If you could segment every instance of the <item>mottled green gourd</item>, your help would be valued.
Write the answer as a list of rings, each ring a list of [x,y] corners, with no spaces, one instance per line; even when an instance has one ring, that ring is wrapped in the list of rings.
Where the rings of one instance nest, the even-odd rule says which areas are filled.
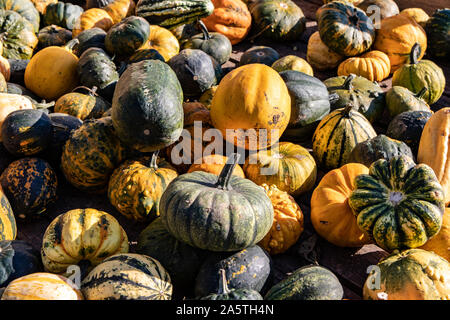
[[[11,245],[11,241],[0,241],[0,286],[4,287],[3,286],[3,285],[9,277],[14,271],[13,263],[14,251]]]
[[[15,1],[7,0],[0,0],[0,9],[7,10],[15,11],[28,21],[33,25],[34,31],[36,34],[39,30],[40,20],[40,16],[39,12],[34,5],[32,1],[28,0],[13,0]]]
[[[92,47],[96,47],[101,49],[106,50],[105,45],[106,32],[100,28],[97,27],[89,29],[83,31],[76,37],[79,41],[79,43],[75,45],[73,49],[73,53],[79,57],[88,49]]]
[[[404,87],[398,86],[393,86],[386,94],[386,105],[388,109],[389,113],[392,118],[404,112],[411,111],[424,111],[431,112],[431,110],[427,103],[422,99],[427,92],[427,88],[423,87],[419,93],[415,94],[408,89]]]
[[[437,9],[427,22],[425,26],[425,30],[427,35],[427,53],[435,57],[440,58],[450,58],[450,8],[444,9]]]
[[[43,21],[46,26],[54,24],[55,25],[71,30],[75,27],[77,20],[83,12],[83,8],[77,5],[67,2],[63,2],[59,1],[55,3],[51,3],[47,6],[43,15]]]
[[[72,39],[72,32],[69,30],[55,25],[51,25],[41,29],[38,34],[38,38],[39,42],[38,47],[39,50],[50,46],[62,46]]]

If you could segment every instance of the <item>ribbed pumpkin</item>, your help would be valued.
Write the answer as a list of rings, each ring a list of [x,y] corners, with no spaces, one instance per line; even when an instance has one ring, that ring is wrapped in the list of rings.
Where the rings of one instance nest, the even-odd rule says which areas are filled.
[[[381,159],[373,163],[369,169],[369,174],[358,175],[355,179],[355,189],[349,198],[349,203],[357,218],[358,226],[370,235],[378,246],[388,251],[418,247],[423,245],[430,238],[437,234],[442,224],[442,217],[445,205],[445,198],[444,191],[431,167],[425,164],[415,164],[411,158],[402,155],[389,160]]]
[[[341,63],[338,68],[337,72],[338,76],[347,76],[351,74],[355,74],[359,76],[363,76],[371,81],[381,81],[388,77],[390,73],[390,61],[388,56],[384,53],[380,51],[374,50],[365,53],[359,57],[355,57],[349,58]]]
[[[211,173],[217,175],[219,175],[226,163],[228,159],[228,157],[218,154],[212,154],[210,155],[206,155],[199,159],[190,166],[187,172],[201,171]],[[233,174],[240,177],[245,178],[244,172],[240,166],[236,164]]]
[[[280,54],[274,49],[270,47],[264,46],[254,46],[245,51],[240,57],[239,66],[242,66],[248,64],[252,64],[256,63],[263,64],[270,66],[276,61],[280,58]]]
[[[170,276],[162,265],[158,261],[151,257],[138,254],[127,253],[125,254],[118,254],[105,259],[102,263],[95,267],[83,280],[81,284],[81,290],[86,300],[170,300],[172,295],[172,285]]]
[[[30,100],[20,94],[0,93],[0,127],[7,116],[12,112],[17,110],[32,109],[34,108]],[[1,140],[1,133],[0,135],[0,142]]]
[[[82,31],[96,27],[100,28],[106,31],[108,31],[114,23],[111,17],[105,10],[97,8],[92,8],[83,12],[78,18],[74,24],[72,31],[73,37],[77,37]]]
[[[218,32],[228,37],[232,45],[234,45],[242,41],[247,35],[250,30],[252,18],[246,4],[240,0],[212,0],[214,7],[212,14],[202,19],[203,22],[208,29],[208,30]]]
[[[139,62],[145,60],[159,60],[165,62],[164,58],[157,50],[153,49],[139,49],[131,56],[130,56],[127,62],[129,64]]]
[[[359,229],[356,218],[351,208],[348,203],[348,199],[355,187],[354,180],[359,174],[367,174],[369,171],[367,167],[362,164],[356,163],[349,163],[337,169],[332,170],[325,174],[316,188],[315,188],[311,198],[311,221],[315,230],[320,236],[336,246],[345,247],[360,247],[371,242],[368,235]]]
[[[274,69],[278,72],[286,71],[289,70],[293,70],[297,71],[302,72],[311,76],[313,76],[314,75],[312,67],[309,65],[307,61],[297,56],[293,55],[288,55],[281,58],[274,62],[271,66]]]
[[[381,51],[388,55],[391,63],[391,72],[395,71],[407,61],[412,48],[415,43],[419,43],[422,49],[422,51],[418,59],[419,61],[423,56],[427,47],[427,38],[424,30],[416,21],[407,15],[399,14],[381,20],[380,28],[376,30],[376,38],[373,45],[373,49]]]
[[[55,25],[51,25],[41,29],[38,33],[38,50],[51,46],[63,46],[72,39],[72,32],[64,28]]]
[[[72,30],[75,26],[78,19],[83,12],[83,8],[77,5],[67,2],[59,2],[52,3],[47,6],[43,15],[44,25],[55,25]]]
[[[243,168],[247,178],[259,185],[265,184],[272,185],[276,185],[278,189],[289,193],[290,195],[297,196],[312,189],[315,183],[317,174],[317,167],[314,159],[305,147],[288,142],[280,142],[271,149],[266,150],[262,150],[252,154],[247,158]]]
[[[31,0],[15,0],[13,1],[9,0],[0,0],[0,9],[6,10],[10,10],[14,11],[18,13],[27,20],[33,25],[34,31],[36,34],[39,30],[40,20],[40,16],[39,12],[35,7]]]
[[[400,86],[392,86],[386,93],[386,104],[389,114],[392,118],[404,112],[415,111],[419,111],[432,112],[428,104],[421,98],[427,93],[427,88],[425,87],[417,94],[415,94],[408,89],[404,87]]]
[[[170,182],[177,177],[177,173],[169,163],[163,160],[158,160],[158,151],[151,156],[135,160],[128,160],[115,170],[111,176],[108,188],[108,197],[115,208],[121,213],[128,218],[143,221],[153,220],[160,215],[159,210],[159,204],[162,194]]]
[[[24,80],[26,87],[40,97],[50,101],[58,99],[61,96],[69,92],[76,87],[79,81],[77,73],[78,57],[72,53],[72,48],[79,41],[75,39],[70,41],[63,47],[51,46],[43,49],[33,56],[25,69]]]
[[[365,282],[363,289],[363,296],[365,300],[380,300],[380,294],[383,292],[387,300],[448,300],[450,297],[450,263],[441,257],[431,252],[419,249],[410,249],[399,253],[395,253],[384,259],[377,265],[379,269],[374,269]]]
[[[450,9],[437,9],[427,22],[425,26],[425,30],[427,35],[428,43],[428,48],[427,53],[435,57],[450,58],[450,37],[449,33],[450,27]]]
[[[83,300],[83,296],[80,290],[68,279],[62,276],[49,273],[39,272],[24,276],[13,281],[5,288],[0,300]]]
[[[262,64],[249,64],[237,68],[228,73],[221,81],[213,98],[210,113],[213,126],[221,131],[227,141],[250,150],[265,148],[275,143],[285,130],[289,122],[291,111],[291,99],[287,88],[281,76],[272,68]]]
[[[434,252],[448,261],[450,261],[450,208],[446,207],[444,212],[442,225],[439,233],[429,240],[422,246],[419,248],[425,250]]]
[[[422,8],[405,8],[399,13],[402,14],[407,15],[412,18],[420,25],[424,28],[425,28],[426,24],[430,17],[429,16]]]
[[[308,63],[315,69],[320,70],[326,70],[333,69],[339,65],[339,64],[345,57],[333,51],[326,45],[321,40],[319,31],[315,31],[310,37],[308,41],[307,48],[306,58]]]
[[[259,243],[269,254],[274,255],[286,252],[288,249],[296,243],[303,231],[303,214],[299,206],[295,201],[294,198],[287,193],[279,190],[274,184],[270,186],[263,184],[262,186],[271,200],[274,210],[274,219],[272,227],[263,239]]]
[[[0,240],[15,240],[17,235],[17,231],[16,220],[11,206],[8,199],[3,191],[3,190],[0,186]]]
[[[370,123],[362,114],[355,110],[353,110],[353,106],[350,104],[344,108],[338,109],[332,112],[323,118],[316,129],[313,136],[313,154],[319,166],[326,170],[330,170],[338,168],[349,162],[350,155],[353,149],[358,143],[374,137],[377,135]]]
[[[394,15],[399,14],[399,8],[394,0],[365,0],[355,6],[365,11],[368,16],[375,13],[379,13],[380,20]],[[376,8],[380,11],[375,11],[374,8]]]
[[[169,30],[157,25],[150,25],[150,34],[147,40],[144,44],[140,49],[155,49],[164,57],[165,61],[169,61],[172,57],[178,54],[180,50],[180,45],[177,38],[172,34]]]
[[[432,115],[425,125],[420,140],[417,157],[418,163],[423,163],[429,165],[435,172],[436,176],[443,188],[445,195],[445,201],[447,205],[450,204],[450,153],[449,149],[450,133],[450,107],[441,109]]]
[[[102,9],[106,11],[112,19],[113,24],[117,24],[123,20],[125,18],[129,16],[134,15],[136,6],[134,1],[132,0],[114,0],[109,3],[109,4],[102,8]]]
[[[115,254],[128,252],[128,238],[126,233],[115,218],[111,215],[105,212],[94,209],[88,208],[84,209],[74,209],[58,216],[53,220],[47,228],[43,236],[41,254],[44,267],[47,272],[65,274],[68,267],[72,265],[79,265],[83,273],[88,272],[106,258]]]

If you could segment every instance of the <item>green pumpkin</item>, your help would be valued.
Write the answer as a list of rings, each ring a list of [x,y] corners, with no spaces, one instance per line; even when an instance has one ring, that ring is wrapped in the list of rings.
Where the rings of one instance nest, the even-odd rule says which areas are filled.
[[[373,123],[380,119],[386,106],[385,98],[385,94],[382,88],[375,82],[373,82],[363,77],[351,74],[348,76],[339,76],[330,78],[324,81],[324,83],[327,87],[330,94],[337,94],[338,98],[334,100],[331,105],[331,110],[342,108],[351,103],[355,106],[356,110],[363,114],[371,123]]]
[[[301,72],[292,70],[280,72],[280,75],[285,82],[291,98],[291,117],[287,128],[283,134],[283,138],[288,141],[298,142],[310,140],[315,129],[323,117],[327,115],[330,111],[330,97],[327,88],[319,79]]]
[[[232,46],[230,40],[225,36],[220,33],[216,32],[210,33],[202,21],[198,21],[202,31],[202,34],[195,35],[183,43],[183,49],[199,49],[203,51],[212,57],[221,65],[228,61],[231,55],[232,51]]]
[[[107,33],[102,29],[97,27],[82,31],[76,38],[79,40],[79,43],[75,45],[73,49],[73,53],[79,57],[88,49],[94,47],[99,48],[105,51],[106,49],[104,44]]]
[[[3,44],[3,51],[2,56],[8,59],[30,59],[33,54],[33,52],[38,43],[38,40],[35,34],[34,28],[32,24],[18,13],[14,11],[0,9],[0,33]]]
[[[363,53],[370,48],[375,39],[375,28],[371,20],[364,11],[358,8],[354,7],[351,3],[342,1],[334,1],[326,4],[319,8],[316,13],[317,20],[320,37],[323,43],[331,50],[345,56],[355,56]]]
[[[168,231],[179,240],[197,248],[213,251],[225,252],[241,250],[257,243],[266,235],[273,223],[273,207],[270,200],[262,188],[251,181],[231,174],[237,162],[237,155],[233,154],[230,162],[225,165],[219,177],[207,172],[197,171],[179,176],[171,182],[161,198],[160,205],[161,216]],[[186,197],[189,197],[190,201],[185,201]]]
[[[445,89],[446,80],[443,71],[440,67],[430,60],[423,59],[419,61],[417,60],[420,55],[421,48],[419,44],[415,44],[411,50],[409,63],[405,64],[395,71],[392,78],[392,86],[402,86],[408,89],[414,93],[419,93],[422,88],[427,88],[427,92],[423,95],[423,99],[430,105],[439,100]]]
[[[165,62],[164,58],[157,50],[153,49],[138,49],[133,55],[129,57],[127,61],[121,61],[121,63],[120,67],[118,71],[121,76],[123,73],[130,64],[138,62],[145,60],[159,60],[163,62]]]
[[[55,25],[51,25],[41,29],[38,34],[38,50],[51,46],[61,46],[65,45],[68,41],[72,40],[72,32],[64,28]]]
[[[80,16],[84,11],[82,7],[68,2],[63,2],[59,1],[59,2],[49,4],[46,8],[43,17],[44,25],[48,26],[53,24],[67,29],[72,30],[75,26],[75,24]]]
[[[450,9],[446,8],[447,9],[437,9],[427,22],[425,26],[425,29],[427,37],[427,53],[435,57],[439,58],[443,58],[448,60],[450,57]]]
[[[391,119],[401,113],[409,111],[431,111],[427,103],[422,99],[427,92],[427,88],[425,87],[417,94],[415,94],[408,89],[404,87],[398,86],[394,86],[386,92],[386,105],[388,109]]]
[[[411,158],[402,155],[389,160],[381,159],[370,165],[369,174],[358,175],[355,179],[355,189],[350,196],[348,202],[357,217],[357,223],[359,228],[371,236],[378,246],[388,251],[418,247],[424,244],[440,230],[445,206],[444,190],[437,179],[433,169],[425,164],[415,164]]]
[[[36,8],[31,0],[0,0],[0,9],[5,10],[9,10],[17,12],[19,14],[33,25],[34,31],[36,34],[39,30],[40,20],[40,16],[39,12]]]
[[[192,37],[198,34],[203,33],[199,29],[199,24],[195,22],[194,23],[190,23],[181,25],[174,28],[169,29],[175,36],[179,42],[180,46],[183,47],[184,43],[190,39]]]
[[[3,285],[14,271],[13,263],[14,251],[11,245],[11,241],[0,241],[0,286],[4,286]]]
[[[306,19],[301,8],[293,1],[289,0],[252,0],[248,2],[248,7],[252,17],[252,22],[255,34],[264,38],[277,41],[298,41],[306,28]]]
[[[183,129],[183,92],[175,73],[166,63],[158,60],[146,60],[131,64],[122,75],[116,87],[112,104],[112,121],[118,137],[125,143],[131,147],[142,152],[152,152],[168,146],[178,140]]]
[[[255,46],[245,51],[242,55],[239,62],[239,67],[248,64],[259,63],[264,64],[270,66],[281,57],[275,49],[265,46]]]
[[[330,271],[322,266],[312,266],[306,266],[296,270],[286,278],[271,288],[264,298],[266,300],[342,300],[344,292],[338,278]]]

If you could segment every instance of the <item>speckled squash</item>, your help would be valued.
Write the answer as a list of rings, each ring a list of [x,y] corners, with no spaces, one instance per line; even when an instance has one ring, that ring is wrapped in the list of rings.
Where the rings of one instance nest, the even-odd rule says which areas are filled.
[[[417,94],[415,94],[408,89],[404,87],[400,86],[392,86],[386,93],[386,104],[389,114],[392,118],[404,112],[417,111],[432,112],[429,106],[422,98],[427,93],[427,88],[425,87]]]
[[[449,31],[450,29],[450,9],[446,8],[447,9],[440,9],[436,10],[427,22],[425,26],[425,30],[427,35],[428,43],[428,48],[427,53],[435,57],[440,58],[450,58],[450,35]]]
[[[158,261],[151,257],[138,254],[127,253],[125,254],[118,254],[105,259],[102,263],[95,267],[83,280],[81,284],[81,290],[86,300],[171,300],[173,289],[170,276],[162,265]]]
[[[31,0],[0,0],[0,9],[5,10],[9,10],[14,11],[18,13],[33,25],[34,31],[36,34],[39,30],[40,20],[40,16],[39,12],[36,8]]]
[[[281,58],[280,57],[279,53],[274,49],[270,47],[264,46],[254,46],[245,51],[240,57],[239,66],[250,64],[258,63],[263,64],[270,66],[276,61]]]
[[[144,44],[140,49],[154,49],[158,51],[164,58],[166,62],[170,60],[173,56],[178,54],[180,50],[180,45],[178,39],[167,29],[157,25],[150,25],[150,34],[147,40]]]
[[[339,64],[345,57],[333,51],[324,44],[320,37],[319,31],[317,31],[312,34],[308,40],[306,58],[307,62],[315,69],[320,70],[328,70],[336,68]]]
[[[72,39],[72,33],[70,30],[54,25],[50,25],[43,28],[38,32],[38,41],[39,41],[37,49],[40,50],[47,47],[52,46],[62,46]]]
[[[390,300],[446,300],[450,299],[450,263],[441,257],[431,252],[419,249],[410,249],[399,253],[395,253],[384,259],[377,265],[379,269],[374,269],[365,282],[363,289],[363,298],[366,300],[379,300],[383,299]],[[379,288],[376,287],[379,282]]]
[[[127,235],[116,219],[111,215],[105,212],[89,208],[84,209],[74,209],[58,216],[52,221],[45,231],[42,242],[41,256],[44,267],[47,272],[56,273],[65,275],[69,266],[74,265],[79,265],[82,269],[83,276],[107,257],[120,253],[127,253],[129,248]]]
[[[75,37],[78,39],[79,43],[75,45],[73,49],[73,53],[79,57],[88,49],[92,47],[96,47],[102,49],[106,51],[105,45],[104,44],[106,35],[106,31],[100,28],[95,27],[90,29],[85,30]]]
[[[16,221],[11,205],[2,188],[0,188],[0,240],[15,240],[17,233],[17,228]]]
[[[422,246],[419,248],[421,249],[434,252],[448,261],[450,261],[450,208],[446,207],[444,212],[442,225],[439,233],[432,238],[428,241]]]
[[[189,168],[187,172],[201,171],[211,173],[217,175],[219,175],[226,163],[228,159],[228,157],[218,154],[213,154],[204,156],[193,163]],[[236,165],[233,174],[240,177],[245,178],[245,175],[240,165]]]
[[[390,73],[390,61],[388,56],[384,53],[380,51],[374,50],[365,53],[359,57],[355,57],[349,58],[343,61],[339,66],[337,72],[338,76],[347,76],[351,74],[355,74],[366,78],[371,81],[381,81],[388,77]]]
[[[43,14],[43,21],[45,26],[51,25],[55,25],[71,30],[74,28],[77,21],[80,16],[84,12],[83,8],[77,5],[67,2],[62,2],[58,1],[48,5],[45,10]]]
[[[431,167],[425,164],[416,165],[412,159],[403,155],[388,160],[380,159],[373,163],[369,169],[369,174],[364,174],[355,178],[355,189],[349,198],[349,204],[357,217],[358,226],[372,237],[378,246],[388,251],[399,249],[415,248],[421,246],[438,232],[442,224],[442,217],[445,205],[445,198],[444,191]]]
[[[399,12],[402,14],[407,15],[412,18],[420,25],[421,25],[424,29],[430,17],[429,16],[422,8],[406,8]]]
[[[111,17],[105,10],[97,8],[92,8],[83,12],[78,18],[74,24],[72,30],[73,37],[77,37],[82,31],[96,27],[100,28],[106,31],[108,31],[114,23]]]
[[[33,106],[30,100],[20,94],[0,93],[0,127],[5,119],[11,112],[18,110],[33,109]],[[1,140],[1,133],[0,135],[0,142]]]
[[[46,212],[48,207],[56,201],[57,197],[57,177],[55,172],[47,162],[39,158],[28,158],[22,158],[13,162],[5,169],[0,177],[0,183],[4,192],[10,203],[16,218],[23,220],[29,220],[33,218],[37,218],[43,216]]]
[[[281,58],[274,62],[271,66],[274,69],[278,72],[286,71],[288,70],[292,70],[302,72],[311,76],[315,75],[314,74],[312,67],[309,65],[307,61],[302,58],[299,57],[294,55],[288,55]]]
[[[135,10],[136,6],[134,0],[113,0],[107,5],[102,8],[102,9],[106,11],[112,19],[114,25],[117,24],[127,17],[135,14]]]
[[[247,158],[243,167],[246,177],[259,185],[265,184],[269,185],[276,185],[278,189],[286,192],[293,196],[297,196],[312,189],[315,183],[317,174],[317,168],[315,160],[305,147],[288,142],[280,142],[271,149],[262,150],[252,154]]]

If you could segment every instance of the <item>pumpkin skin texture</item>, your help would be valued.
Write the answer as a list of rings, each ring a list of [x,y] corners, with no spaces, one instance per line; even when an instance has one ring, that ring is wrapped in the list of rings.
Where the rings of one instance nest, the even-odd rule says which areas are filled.
[[[445,203],[450,205],[450,157],[449,152],[450,130],[450,109],[448,106],[447,108],[443,108],[433,114],[425,125],[420,140],[417,157],[418,163],[423,163],[429,165],[435,172],[436,176],[443,188],[445,195]]]
[[[425,30],[427,35],[428,43],[428,48],[427,53],[435,57],[440,58],[450,58],[450,37],[449,33],[450,27],[450,9],[437,9],[427,22],[425,26]]]
[[[358,175],[355,179],[355,189],[349,198],[349,204],[357,217],[358,226],[370,235],[378,246],[388,251],[392,251],[396,249],[414,248],[423,245],[430,238],[437,234],[442,224],[442,217],[445,205],[444,191],[431,167],[425,164],[415,164],[411,158],[402,155],[389,160],[381,159],[373,163],[369,169],[369,174]]]
[[[427,38],[424,30],[415,20],[406,15],[399,14],[381,20],[380,27],[376,31],[376,37],[372,49],[382,51],[388,55],[391,63],[391,72],[393,72],[407,62],[411,49],[415,43],[419,43],[422,49],[422,51],[418,59],[419,61],[423,56],[427,47]]]
[[[228,157],[221,155],[217,154],[208,155],[203,157],[197,161],[192,164],[189,168],[187,172],[201,171],[211,173],[217,175],[219,175],[226,163],[228,159]],[[236,164],[233,174],[242,178],[245,178],[244,172],[240,166]]]
[[[420,25],[425,29],[426,25],[427,21],[431,18],[429,16],[423,9],[419,8],[405,8],[399,13],[402,14],[407,15],[412,18]]]
[[[358,163],[349,163],[337,169],[332,170],[325,174],[316,188],[315,188],[311,198],[311,221],[315,230],[322,238],[335,245],[341,247],[360,247],[371,242],[369,236],[359,229],[355,216],[348,203],[348,199],[355,187],[354,182],[355,177],[361,174],[368,174],[369,170],[365,165]]]
[[[79,43],[75,45],[73,49],[73,53],[79,57],[88,49],[92,47],[96,47],[102,49],[106,51],[105,45],[104,44],[107,32],[102,29],[95,27],[96,28],[89,29],[82,32],[76,37],[79,41]]]
[[[7,240],[15,240],[17,233],[17,228],[15,216],[10,203],[2,188],[0,188],[0,241]]]
[[[320,266],[305,266],[295,271],[286,278],[271,288],[264,298],[266,300],[341,300],[344,293],[343,288],[338,279],[332,272],[325,268]]]
[[[74,28],[77,21],[80,16],[84,11],[82,7],[66,2],[59,2],[49,4],[46,8],[43,14],[43,21],[45,26],[51,25],[55,25],[71,30]]]
[[[12,1],[8,0],[0,0],[0,8],[4,10],[10,10],[14,11],[18,13],[27,20],[33,25],[34,31],[36,33],[39,31],[40,17],[39,11],[35,7],[33,3],[29,0],[16,0]]]
[[[35,7],[42,16],[45,12],[46,7],[51,4],[57,3],[57,0],[31,0]]]
[[[62,46],[72,39],[72,33],[71,31],[55,25],[51,25],[41,29],[38,34],[38,51],[46,47],[53,46]]]
[[[234,45],[242,41],[246,37],[250,30],[252,19],[251,14],[246,4],[240,0],[212,0],[214,7],[212,14],[206,17],[201,20],[210,31],[218,32],[228,37],[232,45]]]
[[[424,245],[419,248],[421,249],[434,252],[448,261],[450,261],[450,249],[449,251],[450,245],[450,208],[446,207],[443,217],[443,222],[440,230],[438,234],[425,243]]]
[[[158,51],[164,58],[166,62],[179,53],[180,49],[180,45],[177,39],[169,30],[164,28],[157,25],[150,25],[150,34],[147,40],[143,46],[138,49],[154,49]]]
[[[163,62],[165,62],[164,58],[157,50],[153,49],[138,49],[128,60],[128,64],[139,62],[145,60],[159,60]]]
[[[425,88],[417,95],[412,92],[406,88],[401,86],[394,86],[386,92],[386,105],[390,115],[392,118],[404,112],[413,111],[420,111],[431,112],[431,110],[427,103],[422,99],[423,95],[426,93],[427,89]]]
[[[73,26],[72,33],[73,37],[77,37],[80,33],[88,29],[96,27],[100,28],[106,31],[108,31],[114,23],[111,17],[105,10],[97,8],[92,8],[85,11],[80,15],[76,21]]]
[[[87,300],[170,300],[172,295],[172,285],[170,276],[162,265],[158,261],[151,257],[138,254],[127,253],[125,254],[118,254],[105,259],[104,261],[93,269],[81,283],[81,289],[83,294]]]
[[[99,264],[106,258],[119,253],[127,253],[129,248],[128,242],[128,238],[124,230],[113,216],[105,212],[94,209],[88,208],[86,209],[74,209],[58,216],[53,220],[47,228],[43,236],[41,254],[43,264],[46,271],[53,273],[64,274],[70,265],[80,265],[80,268],[86,268],[88,269],[81,272],[89,272],[94,267]]]
[[[102,8],[102,9],[106,11],[112,19],[114,25],[118,24],[120,22],[124,19],[129,16],[134,15],[135,11],[135,2],[132,0],[114,0],[109,3],[109,4]]]
[[[46,212],[47,208],[55,202],[57,197],[56,191],[57,189],[57,177],[55,172],[46,161],[38,158],[30,158],[22,158],[13,162],[5,169],[0,177],[0,183],[6,196],[8,198],[16,218],[23,220],[29,220],[43,216]]]
[[[0,93],[0,126],[1,126],[6,117],[12,112],[17,110],[32,109],[34,108],[30,100],[20,94]],[[2,140],[0,133],[0,141]]]
[[[315,183],[317,175],[317,167],[314,159],[305,147],[288,142],[281,142],[276,145],[277,148],[266,150],[262,150],[249,156],[246,161],[243,167],[246,177],[259,185],[265,184],[278,186],[277,188],[290,194],[290,195],[297,196],[312,189]]]
[[[119,139],[131,147],[142,152],[150,152],[164,148],[177,141],[181,134],[183,127],[183,111],[182,107],[183,95],[182,89],[174,71],[166,64],[158,60],[145,60],[140,62],[131,64],[122,75],[117,83],[112,102],[112,121]]]
[[[281,58],[280,57],[279,53],[274,49],[270,47],[264,46],[255,46],[245,51],[242,55],[239,62],[239,66],[256,63],[263,64],[270,66],[276,61]]]
[[[7,286],[0,300],[84,300],[81,291],[72,284],[70,280],[62,276],[44,272],[36,272],[16,279]]]
[[[313,145],[313,155],[319,166],[325,170],[330,170],[338,168],[349,162],[350,155],[354,147],[359,143],[368,139],[373,138],[377,135],[370,123],[362,114],[357,111],[353,110],[351,104],[345,108],[337,109],[322,119],[315,131],[312,139]]]
[[[366,78],[371,81],[381,81],[388,77],[390,73],[390,61],[388,56],[384,53],[380,51],[374,50],[365,53],[359,57],[355,57],[349,58],[341,63],[338,68],[337,72],[338,76],[347,76],[351,74],[355,74]]]
[[[449,262],[434,253],[419,249],[412,249],[396,253],[382,260],[377,266],[379,267],[380,289],[372,289],[373,273],[370,274],[363,287],[363,298],[366,300],[378,300],[379,293],[384,292],[387,296],[387,300],[448,300],[450,293],[450,266]]]
[[[289,70],[293,70],[297,71],[302,72],[311,76],[313,76],[313,70],[311,66],[307,63],[307,61],[299,57],[292,55],[288,55],[281,58],[274,62],[271,66],[274,69],[278,72],[286,71]]]
[[[234,156],[231,164],[226,164],[219,177],[209,173],[198,171],[179,176],[173,180],[161,197],[160,206],[161,217],[168,231],[177,239],[189,245],[202,249],[213,251],[225,252],[241,250],[259,242],[268,233],[273,221],[273,206],[263,189],[249,180],[232,175],[237,160]],[[222,205],[214,206],[220,200]],[[252,232],[248,232],[251,228]]]
[[[210,113],[213,126],[221,131],[225,139],[234,145],[243,147],[248,150],[257,150],[268,147],[275,143],[285,130],[290,120],[291,108],[291,99],[287,87],[279,74],[271,68],[262,64],[249,64],[237,68],[228,73],[220,82],[212,101]],[[264,133],[268,139],[261,139]]]
[[[327,70],[336,68],[343,59],[344,61],[344,56],[337,53],[333,51],[324,44],[321,39],[319,31],[315,31],[310,37],[308,41],[306,58],[308,63],[315,69],[320,70]]]
[[[140,221],[149,221],[153,220],[159,216],[159,202],[162,194],[167,186],[178,174],[170,164],[163,160],[157,162],[155,152],[152,157],[147,157],[136,160],[130,160],[125,162],[113,172],[110,179],[108,189],[108,197],[116,209],[128,218]]]

